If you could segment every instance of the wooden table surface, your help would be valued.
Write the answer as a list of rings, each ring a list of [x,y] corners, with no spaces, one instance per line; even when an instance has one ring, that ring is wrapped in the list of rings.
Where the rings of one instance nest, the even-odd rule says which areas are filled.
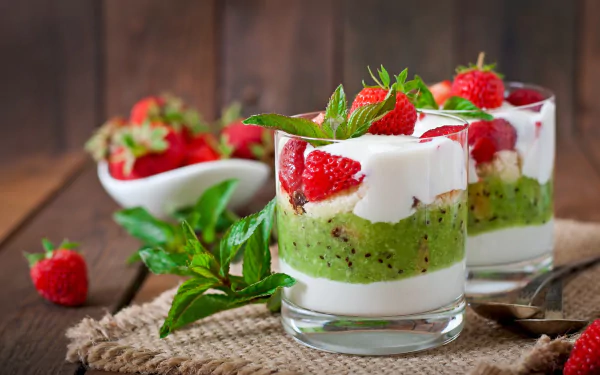
[[[1,374],[41,374],[98,375],[106,373],[86,369],[82,366],[65,362],[66,345],[65,330],[87,316],[99,318],[107,312],[115,312],[128,304],[147,301],[178,282],[176,277],[149,276],[142,266],[125,266],[125,260],[137,247],[137,243],[113,222],[111,215],[118,207],[103,190],[96,177],[95,166],[80,154],[55,158],[35,157],[10,166],[0,166],[0,259],[0,368]],[[67,308],[50,304],[37,295],[29,278],[28,265],[22,255],[23,251],[41,251],[40,240],[43,236],[57,242],[66,237],[81,243],[88,263],[90,286],[88,300],[83,307]],[[556,213],[558,217],[600,222],[600,155],[591,140],[574,139],[562,139],[557,146],[556,183]],[[273,193],[272,186],[266,186],[261,193],[263,199],[258,199],[250,209],[258,209]]]

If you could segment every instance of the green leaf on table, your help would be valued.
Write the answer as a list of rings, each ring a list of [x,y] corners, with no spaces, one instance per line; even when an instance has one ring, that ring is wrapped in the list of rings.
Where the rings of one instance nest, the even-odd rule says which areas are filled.
[[[138,251],[141,259],[150,271],[155,274],[164,274],[189,275],[192,273],[188,268],[188,264],[190,260],[189,255],[182,253],[170,253],[160,248],[152,248],[148,247]]]
[[[271,255],[269,247],[270,240],[270,236],[273,226],[274,218],[275,202],[273,201],[264,208],[264,218],[257,228],[247,241],[244,248],[243,267],[243,276],[246,283],[251,284],[255,283],[268,276],[271,272]]]
[[[189,323],[223,310],[227,308],[231,301],[229,297],[225,295],[203,295],[207,290],[219,285],[218,280],[196,277],[188,280],[181,284],[174,298],[170,309],[168,315],[160,329],[160,337],[164,338],[175,329]]]
[[[117,211],[113,216],[115,221],[119,224],[132,236],[141,240],[145,245],[154,246],[166,245],[175,241],[176,235],[174,226],[168,223],[155,218],[143,208],[137,207]]]
[[[289,134],[313,138],[328,138],[327,133],[319,126],[310,120],[302,118],[289,117],[277,114],[262,114],[252,116],[244,120],[243,123],[249,125],[256,125],[271,129],[280,130]],[[312,140],[308,142],[315,146],[322,145],[328,143],[324,141]]]
[[[440,108],[435,101],[433,95],[429,89],[420,76],[415,75],[414,81],[416,82],[417,89],[416,87],[417,92],[415,95],[414,103],[416,108],[423,109],[434,109],[436,110]]]
[[[224,276],[228,274],[231,261],[237,253],[255,233],[264,220],[272,220],[275,203],[275,199],[273,199],[260,212],[253,214],[241,219],[232,225],[221,240],[219,248],[220,258],[220,275]]]
[[[239,182],[237,179],[229,179],[211,187],[205,191],[196,203],[194,210],[199,216],[197,226],[202,232],[203,240],[208,243],[212,243],[215,239],[217,223],[219,219],[225,210]]]
[[[270,296],[267,302],[267,308],[268,308],[270,312],[275,313],[280,312],[281,308],[282,300],[282,290],[283,289],[279,288]]]
[[[459,116],[464,117],[477,118],[489,121],[493,120],[493,116],[486,113],[469,100],[456,96],[452,96],[444,103],[443,110],[465,111],[458,114]]]
[[[348,125],[343,139],[360,137],[366,133],[371,125],[387,114],[387,113],[395,108],[396,100],[396,89],[393,84],[386,97],[382,102],[366,105],[358,108],[352,113],[348,121]]]
[[[241,290],[235,292],[236,297],[258,298],[271,295],[279,288],[286,287],[290,287],[294,285],[296,281],[294,278],[286,274],[280,273],[276,273],[270,275],[259,281]]]

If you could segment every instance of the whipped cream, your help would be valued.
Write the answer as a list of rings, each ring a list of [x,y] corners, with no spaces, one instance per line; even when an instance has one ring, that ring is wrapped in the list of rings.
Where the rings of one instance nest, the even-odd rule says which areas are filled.
[[[431,311],[446,306],[462,296],[464,292],[465,282],[465,262],[459,262],[440,270],[430,272],[401,280],[359,284],[347,283],[309,276],[293,268],[280,259],[280,267],[281,271],[295,278],[297,282],[293,287],[283,289],[286,299],[297,305],[310,310],[323,313],[353,316],[394,316],[421,313]]]
[[[349,158],[361,163],[360,175],[364,175],[363,186],[357,193],[358,198],[352,211],[355,215],[373,222],[384,222],[395,223],[412,215],[415,211],[414,203],[416,198],[423,204],[432,204],[437,196],[455,190],[465,190],[467,186],[467,170],[466,153],[460,144],[445,137],[434,138],[427,142],[420,143],[416,138],[409,136],[392,136],[367,134],[358,138],[350,139],[317,148],[319,150],[335,155]],[[309,145],[305,152],[305,157],[316,149]],[[305,209],[310,212],[310,205]]]

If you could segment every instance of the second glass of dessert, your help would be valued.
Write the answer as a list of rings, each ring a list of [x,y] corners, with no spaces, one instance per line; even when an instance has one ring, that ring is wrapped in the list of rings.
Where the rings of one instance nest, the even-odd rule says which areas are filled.
[[[277,196],[277,225],[281,271],[295,278],[297,283],[283,292],[282,322],[286,331],[299,341],[309,346],[328,351],[353,354],[374,355],[405,353],[443,345],[457,337],[464,324],[465,245],[467,220],[467,145],[466,122],[458,117],[440,114],[428,114],[445,124],[418,137],[411,136],[418,114],[402,90],[402,81],[397,84],[363,89],[348,111],[341,87],[334,94],[325,112],[289,117],[277,115],[260,115],[249,118],[246,122],[280,129],[276,134]]]

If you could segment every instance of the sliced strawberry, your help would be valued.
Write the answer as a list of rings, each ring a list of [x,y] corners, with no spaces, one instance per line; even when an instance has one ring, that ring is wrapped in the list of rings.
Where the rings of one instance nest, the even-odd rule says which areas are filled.
[[[468,142],[471,147],[471,155],[477,163],[483,163],[491,161],[495,153],[502,150],[514,150],[516,142],[517,136],[515,128],[507,121],[503,119],[495,119],[491,121],[481,121],[475,122],[469,125],[468,138]]]
[[[304,193],[308,201],[320,201],[336,193],[360,184],[365,176],[357,176],[361,169],[361,164],[358,162],[349,158],[333,155],[323,151],[315,150],[308,155],[306,159],[304,172],[302,176],[304,187]]]
[[[396,92],[396,104],[395,108],[378,121],[372,124],[368,132],[372,134],[391,135],[409,135],[413,133],[415,124],[417,119],[417,113],[415,107],[403,92]],[[384,100],[389,90],[378,87],[364,87],[356,97],[350,110],[350,114],[356,109],[365,105],[381,102]]]
[[[445,80],[430,86],[429,89],[433,96],[436,103],[441,107],[451,95],[452,86],[452,82],[449,80]]]
[[[428,130],[418,138],[429,138],[441,136],[445,136],[451,134],[457,133],[465,129],[468,125],[446,125]],[[459,141],[456,135],[448,138]]]
[[[278,173],[281,186],[290,195],[301,188],[302,184],[302,175],[305,167],[304,158],[304,152],[307,146],[307,142],[299,139],[290,139],[284,146],[279,159],[279,173]]]
[[[532,89],[519,89],[512,92],[506,99],[509,103],[515,106],[522,106],[540,102],[545,99],[543,95],[537,91]]]

